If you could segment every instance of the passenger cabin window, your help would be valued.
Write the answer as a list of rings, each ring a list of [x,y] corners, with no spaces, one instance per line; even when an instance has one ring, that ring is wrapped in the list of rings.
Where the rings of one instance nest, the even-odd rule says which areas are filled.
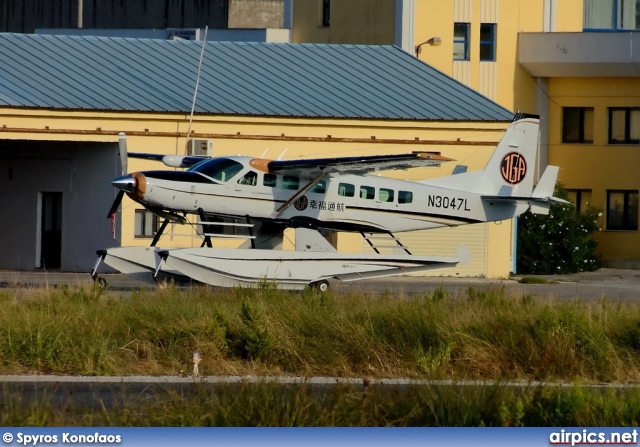
[[[413,193],[408,191],[399,191],[398,196],[398,203],[403,204],[405,204],[412,203],[413,199]]]
[[[366,186],[360,186],[360,198],[362,199],[373,200],[375,197],[375,189],[374,187]]]
[[[242,177],[238,180],[238,184],[246,185],[251,186],[256,186],[257,182],[257,177],[258,177],[257,173],[253,171],[249,171]]]
[[[311,188],[310,192],[320,194],[324,194],[326,191],[326,181],[324,180],[320,180]]]
[[[339,196],[350,197],[354,197],[355,193],[355,186],[352,184],[343,183],[339,183],[338,190],[338,194]]]
[[[189,169],[190,172],[197,172],[220,182],[227,182],[241,171],[244,167],[242,164],[234,160],[223,158],[216,158],[198,163]]]
[[[379,201],[382,202],[393,202],[394,200],[394,191],[390,189],[382,188],[380,188],[379,193]]]
[[[275,187],[277,183],[277,176],[274,174],[270,174],[268,173],[264,175],[263,181],[263,185],[269,187]]]
[[[283,189],[294,190],[298,190],[299,188],[299,177],[295,176],[285,175],[283,177],[282,187]]]

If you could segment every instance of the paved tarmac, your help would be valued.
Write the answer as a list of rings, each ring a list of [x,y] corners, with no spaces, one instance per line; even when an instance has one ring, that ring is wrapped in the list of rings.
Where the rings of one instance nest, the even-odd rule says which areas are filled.
[[[442,287],[451,295],[464,295],[469,287],[481,290],[503,290],[509,294],[529,294],[536,297],[553,297],[567,299],[601,299],[605,297],[612,299],[640,299],[640,270],[608,269],[604,268],[597,271],[566,275],[537,276],[548,281],[548,284],[522,284],[518,282],[523,276],[515,276],[505,279],[437,277],[415,277],[407,276],[373,279],[351,282],[331,281],[332,290],[346,292],[360,291],[376,293],[381,293],[386,290],[393,293],[402,293],[409,296],[430,294]],[[64,284],[74,286],[91,286],[92,280],[89,273],[74,273],[50,271],[0,271],[0,288],[19,287],[55,287]],[[134,290],[144,287],[156,287],[121,274],[102,274],[108,283],[110,290]]]
[[[353,395],[365,392],[375,386],[378,392],[386,392],[390,400],[401,401],[421,390],[455,388],[459,394],[463,388],[506,387],[518,389],[528,389],[542,387],[573,388],[576,384],[562,382],[474,380],[426,380],[402,378],[393,379],[323,377],[247,376],[210,376],[188,377],[166,376],[90,376],[11,375],[0,377],[0,397],[11,408],[19,407],[28,408],[44,404],[55,409],[101,411],[114,408],[132,408],[156,402],[175,402],[177,398],[184,399],[207,391],[226,390],[238,395],[255,392],[253,385],[271,384],[286,390],[307,389],[317,396],[329,398],[338,388]],[[639,384],[618,383],[612,384],[599,383],[595,384],[581,384],[581,386],[600,390],[638,388]]]

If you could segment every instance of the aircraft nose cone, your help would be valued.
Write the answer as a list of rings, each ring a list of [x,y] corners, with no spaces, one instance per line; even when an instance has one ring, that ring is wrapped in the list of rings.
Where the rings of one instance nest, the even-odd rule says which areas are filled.
[[[133,175],[129,174],[116,178],[110,183],[115,187],[119,189],[129,193],[133,193],[136,185],[136,181]]]

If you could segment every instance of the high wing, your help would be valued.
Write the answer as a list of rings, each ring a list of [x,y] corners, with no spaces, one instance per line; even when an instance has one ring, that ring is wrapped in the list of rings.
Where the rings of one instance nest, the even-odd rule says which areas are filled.
[[[404,169],[428,166],[436,166],[441,163],[454,160],[435,153],[417,151],[407,154],[399,154],[368,156],[361,156],[291,160],[276,160],[267,162],[266,166],[269,171],[276,173],[281,172],[304,171],[312,176],[321,172],[326,174],[337,173],[364,174],[369,172]],[[211,157],[170,155],[142,153],[128,153],[129,157],[163,162],[166,166],[177,167],[190,167]]]
[[[128,158],[135,158],[159,161],[163,162],[166,165],[172,167],[190,167],[204,160],[210,159],[210,157],[198,156],[163,155],[161,154],[139,153],[129,153]]]
[[[326,158],[295,160],[278,160],[267,163],[268,170],[272,172],[297,171],[305,171],[312,175],[322,172],[329,174],[336,173],[364,174],[369,172],[439,165],[440,163],[454,160],[435,153],[425,152],[415,152],[407,154],[399,154],[372,156]]]

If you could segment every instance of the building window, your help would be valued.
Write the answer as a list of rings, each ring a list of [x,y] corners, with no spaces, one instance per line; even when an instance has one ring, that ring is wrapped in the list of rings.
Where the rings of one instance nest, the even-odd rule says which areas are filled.
[[[585,107],[562,107],[562,114],[563,125],[562,132],[562,143],[593,143],[594,115],[594,109]]]
[[[495,52],[496,48],[496,24],[488,23],[482,23],[480,27],[480,61],[496,61],[496,56]]]
[[[578,212],[582,212],[586,210],[590,206],[592,194],[592,190],[582,189],[567,189],[568,196],[570,201],[574,204]]]
[[[584,0],[584,7],[583,28],[586,30],[635,30],[640,29],[640,0]]]
[[[638,231],[638,191],[628,190],[622,191],[607,191],[607,211],[606,224],[607,230],[619,230]]]
[[[321,23],[322,27],[329,27],[330,25],[330,0],[321,0]]]
[[[454,46],[453,53],[453,59],[458,60],[469,61],[469,33],[470,23],[454,23],[454,37],[453,42]]]
[[[158,216],[154,214],[150,211],[142,209],[135,210],[134,236],[137,238],[150,238],[154,237],[159,227],[159,221]]]
[[[609,144],[636,144],[640,143],[640,108],[609,108]]]

